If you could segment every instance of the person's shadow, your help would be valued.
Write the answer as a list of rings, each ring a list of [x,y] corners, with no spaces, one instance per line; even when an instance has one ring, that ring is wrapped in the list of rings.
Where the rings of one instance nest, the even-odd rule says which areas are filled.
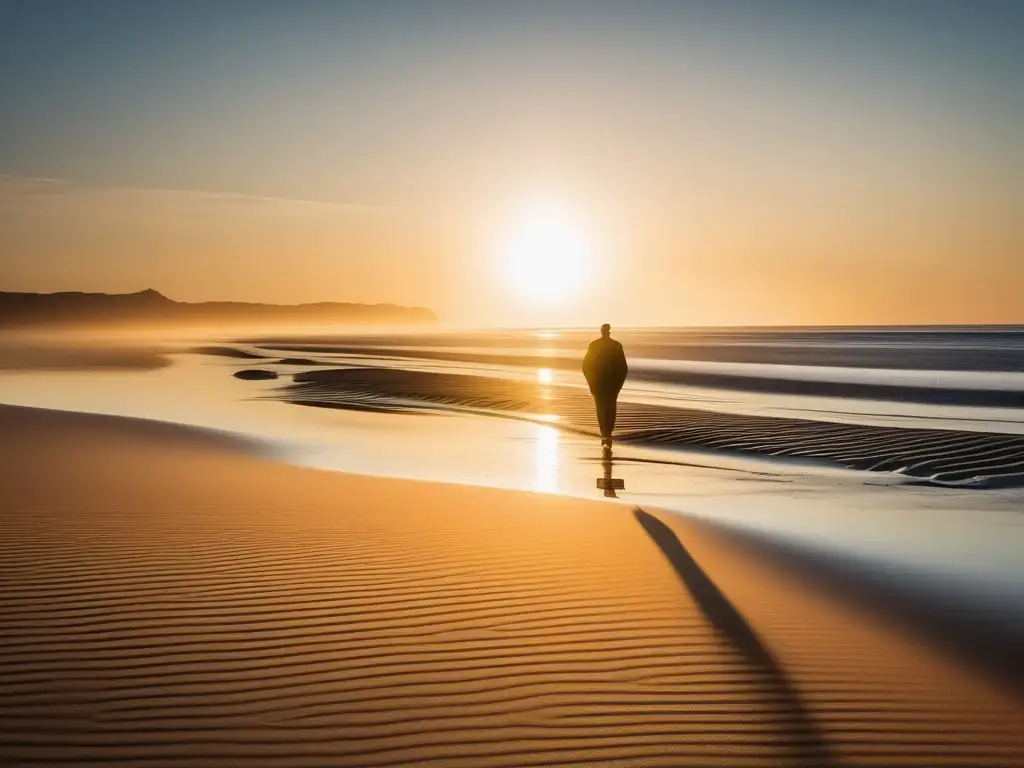
[[[722,642],[737,653],[742,661],[736,668],[746,667],[747,677],[739,677],[762,695],[772,697],[779,710],[775,717],[797,764],[823,768],[836,763],[832,747],[812,716],[810,709],[795,684],[749,623],[708,575],[684,546],[674,531],[657,517],[637,507],[633,510],[634,517],[671,565],[681,583]]]
[[[603,476],[597,479],[597,488],[603,490],[605,497],[613,498],[617,498],[616,490],[624,490],[625,487],[623,478],[615,478],[612,476],[613,466],[613,455],[611,446],[605,444],[602,448],[602,455],[601,464],[603,472]]]

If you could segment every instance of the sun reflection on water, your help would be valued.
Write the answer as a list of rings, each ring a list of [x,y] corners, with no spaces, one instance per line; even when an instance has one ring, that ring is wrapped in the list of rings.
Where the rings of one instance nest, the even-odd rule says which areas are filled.
[[[535,471],[534,484],[534,490],[542,492],[554,492],[558,490],[558,474],[560,447],[558,430],[552,427],[538,426],[537,430],[534,455],[534,467]]]
[[[553,380],[553,371],[549,368],[542,368],[537,370],[537,379],[539,384],[551,384]]]

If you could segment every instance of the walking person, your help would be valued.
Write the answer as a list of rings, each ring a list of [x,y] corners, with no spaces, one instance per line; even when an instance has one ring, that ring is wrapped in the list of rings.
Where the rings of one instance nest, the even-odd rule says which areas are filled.
[[[583,361],[583,372],[595,401],[598,422],[603,446],[611,448],[617,409],[617,398],[627,376],[628,368],[622,344],[610,337],[610,324],[603,324],[601,328],[601,337],[591,342]]]

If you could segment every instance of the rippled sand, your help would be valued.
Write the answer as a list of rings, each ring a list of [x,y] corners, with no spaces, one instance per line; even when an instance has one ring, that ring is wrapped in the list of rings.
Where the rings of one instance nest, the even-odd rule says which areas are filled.
[[[530,765],[1024,765],[1024,713],[1018,699],[977,679],[925,642],[892,627],[705,528],[651,511],[544,495],[347,476],[281,465],[244,453],[240,442],[172,426],[77,414],[0,407],[3,450],[0,484],[0,762],[13,765],[391,765],[515,766]]]

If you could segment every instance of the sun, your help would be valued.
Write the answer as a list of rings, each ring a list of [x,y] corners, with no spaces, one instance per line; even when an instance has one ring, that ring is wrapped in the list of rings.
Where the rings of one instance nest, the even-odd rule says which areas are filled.
[[[515,290],[524,296],[535,300],[552,301],[563,299],[577,291],[585,275],[589,254],[583,237],[572,219],[559,207],[548,205],[530,210],[519,221],[503,249],[502,258],[506,277]]]

